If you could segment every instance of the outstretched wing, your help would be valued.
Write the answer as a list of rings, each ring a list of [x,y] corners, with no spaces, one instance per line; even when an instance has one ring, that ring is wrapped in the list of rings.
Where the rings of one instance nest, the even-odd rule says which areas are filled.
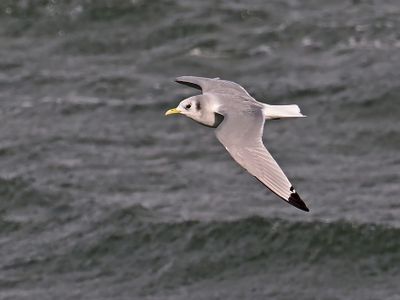
[[[239,164],[277,195],[285,201],[298,208],[305,211],[309,210],[277,163],[265,147],[262,141],[262,136],[264,124],[264,117],[259,109],[243,111],[237,111],[224,114],[224,120],[216,130],[217,137],[237,163]]]
[[[249,94],[243,87],[236,83],[230,81],[224,80],[217,78],[210,78],[191,76],[182,76],[176,78],[176,82],[198,89],[202,91],[202,93],[208,93],[225,94],[241,96],[253,99]]]

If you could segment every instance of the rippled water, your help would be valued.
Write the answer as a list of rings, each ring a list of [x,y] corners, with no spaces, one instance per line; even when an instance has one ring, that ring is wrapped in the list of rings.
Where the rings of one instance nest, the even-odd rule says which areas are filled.
[[[181,1],[107,1],[5,0],[0,4],[0,299],[294,299],[400,299],[399,281],[400,277],[399,131],[400,107],[400,5],[395,1]],[[307,214],[286,205],[235,164],[216,139],[212,131],[182,117],[163,118],[164,111],[197,91],[172,82],[179,75],[219,77],[241,83],[256,99],[272,104],[297,103],[309,118],[297,120],[267,122],[264,140],[312,211]]]

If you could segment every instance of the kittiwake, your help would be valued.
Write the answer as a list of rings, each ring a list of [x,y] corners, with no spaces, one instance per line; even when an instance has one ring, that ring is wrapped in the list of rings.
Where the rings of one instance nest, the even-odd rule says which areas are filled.
[[[273,157],[265,147],[262,138],[265,120],[287,118],[305,117],[300,111],[299,107],[295,104],[287,105],[270,105],[256,101],[243,87],[236,83],[218,78],[209,78],[189,76],[176,77],[176,82],[202,90],[202,94],[190,97],[181,101],[177,107],[167,111],[164,115],[179,114],[184,115],[203,125],[214,128],[216,136],[236,162],[240,165],[278,196],[290,204],[304,211],[310,211]]]

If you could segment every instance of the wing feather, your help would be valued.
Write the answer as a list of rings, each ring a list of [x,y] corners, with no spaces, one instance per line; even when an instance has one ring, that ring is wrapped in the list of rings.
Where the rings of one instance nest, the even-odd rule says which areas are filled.
[[[236,83],[230,81],[224,80],[217,78],[210,78],[191,76],[181,76],[176,78],[176,82],[198,89],[202,90],[202,93],[210,93],[225,94],[241,96],[253,99],[247,91],[243,87]]]
[[[216,130],[216,134],[218,139],[225,147],[236,162],[246,169],[249,173],[257,178],[262,183],[283,200],[304,211],[310,211],[301,199],[288,179],[276,161],[265,147],[262,141],[262,136],[264,124],[264,119],[261,112],[255,111],[248,112],[225,113],[224,120]]]

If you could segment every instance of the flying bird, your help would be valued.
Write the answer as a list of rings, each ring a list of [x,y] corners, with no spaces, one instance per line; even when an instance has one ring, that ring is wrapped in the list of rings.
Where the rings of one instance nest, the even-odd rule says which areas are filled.
[[[265,147],[262,139],[265,120],[304,117],[297,105],[270,105],[256,101],[243,87],[236,83],[218,78],[209,78],[189,76],[176,77],[176,82],[201,90],[201,94],[182,100],[177,107],[167,111],[164,115],[180,114],[184,115],[203,125],[214,128],[216,136],[235,161],[244,168],[279,197],[297,208],[306,211],[310,211],[273,157]]]

